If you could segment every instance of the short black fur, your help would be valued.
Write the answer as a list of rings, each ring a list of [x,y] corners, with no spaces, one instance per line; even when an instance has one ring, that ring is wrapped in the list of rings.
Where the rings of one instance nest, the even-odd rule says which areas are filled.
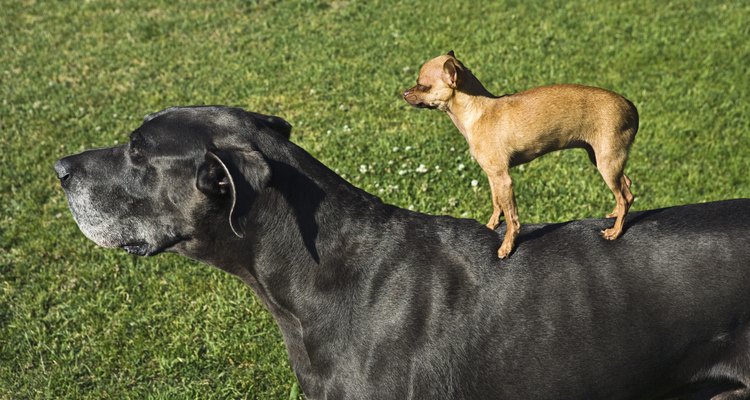
[[[60,160],[56,166],[80,229],[96,242],[109,247],[124,246],[128,240],[145,242],[150,254],[166,249],[202,260],[234,274],[250,285],[278,322],[291,362],[308,399],[660,399],[690,383],[725,378],[743,389],[750,379],[750,200],[734,200],[653,210],[629,215],[628,232],[616,241],[603,241],[598,232],[610,224],[604,218],[524,226],[514,255],[507,261],[498,260],[495,253],[504,232],[492,232],[474,220],[422,214],[394,207],[352,186],[287,139],[291,126],[281,119],[224,107],[172,108],[149,117],[139,130],[151,145],[142,152],[144,159],[136,167],[120,147],[86,152]],[[243,220],[246,236],[239,238],[229,229],[227,203],[197,189],[195,180],[209,150],[228,151],[234,147],[260,152],[272,174],[264,188],[250,188],[255,195]],[[122,204],[136,198],[143,207],[137,218],[128,218]],[[102,195],[88,195],[93,184]]]

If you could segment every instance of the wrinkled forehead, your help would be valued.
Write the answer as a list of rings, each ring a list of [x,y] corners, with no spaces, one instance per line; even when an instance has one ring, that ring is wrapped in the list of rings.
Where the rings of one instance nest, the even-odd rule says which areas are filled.
[[[231,109],[210,107],[174,107],[146,116],[142,125],[133,132],[133,134],[140,135],[157,144],[172,145],[178,147],[191,146],[205,147],[213,141],[241,134],[248,126],[248,117],[237,111]]]
[[[160,131],[162,135],[172,136],[177,135],[186,139],[192,138],[205,140],[208,138],[221,142],[228,139],[233,144],[238,141],[243,143],[267,140],[289,140],[292,127],[287,121],[280,117],[247,111],[241,108],[220,106],[191,106],[187,107],[173,107],[147,116],[140,129],[151,131]]]
[[[451,56],[446,55],[442,55],[428,61],[421,67],[419,75],[419,80],[431,81],[438,80],[442,79],[443,67],[445,63]]]
[[[160,122],[178,121],[197,125],[201,123],[205,125],[216,125],[228,128],[239,128],[243,120],[243,116],[238,110],[222,107],[197,106],[195,107],[173,107],[147,115],[144,119],[143,123]]]

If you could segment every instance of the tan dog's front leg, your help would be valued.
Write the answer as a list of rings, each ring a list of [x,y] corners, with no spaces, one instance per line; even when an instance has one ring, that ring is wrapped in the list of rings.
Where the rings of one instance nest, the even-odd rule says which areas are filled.
[[[513,250],[516,238],[520,230],[520,224],[517,212],[516,203],[514,197],[511,177],[508,171],[504,171],[497,175],[492,176],[494,190],[498,201],[501,205],[505,215],[506,225],[506,233],[502,244],[498,251],[498,258],[507,258]]]
[[[489,221],[486,226],[491,230],[495,230],[499,226],[500,222],[500,218],[503,214],[503,210],[498,193],[498,189],[496,189],[492,178],[488,178],[490,187],[493,206],[493,213],[491,216]]]

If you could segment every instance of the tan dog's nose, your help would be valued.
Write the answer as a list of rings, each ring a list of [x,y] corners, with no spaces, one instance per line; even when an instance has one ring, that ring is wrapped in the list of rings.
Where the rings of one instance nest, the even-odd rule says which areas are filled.
[[[406,97],[410,95],[411,93],[411,89],[408,89],[403,92],[403,98],[406,99]]]

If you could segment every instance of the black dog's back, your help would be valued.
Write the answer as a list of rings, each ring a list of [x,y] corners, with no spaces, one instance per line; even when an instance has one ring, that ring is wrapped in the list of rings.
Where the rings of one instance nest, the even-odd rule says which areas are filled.
[[[388,331],[390,349],[409,354],[415,349],[449,347],[443,351],[411,354],[427,365],[440,365],[446,353],[456,355],[452,362],[461,382],[472,382],[459,388],[445,388],[434,395],[450,393],[453,398],[533,398],[537,399],[596,398],[618,399],[659,393],[666,388],[709,377],[746,381],[750,376],[750,329],[750,200],[735,200],[631,213],[626,234],[616,241],[604,241],[598,232],[607,226],[608,220],[593,219],[554,224],[525,225],[515,252],[509,260],[496,260],[493,250],[504,232],[493,233],[475,222],[440,216],[427,225],[434,233],[423,231],[419,241],[408,240],[411,253],[403,255],[407,270],[378,269],[400,277],[392,285],[384,284],[371,314],[373,326],[396,320],[398,328]],[[430,252],[432,264],[412,262]],[[394,348],[402,334],[409,346]],[[415,330],[413,320],[431,321]],[[434,338],[453,337],[447,344]],[[462,355],[473,361],[461,365]],[[743,368],[724,368],[730,362]],[[444,380],[457,379],[446,372]]]
[[[634,213],[629,217],[627,233],[616,241],[604,241],[597,234],[607,223],[599,219],[532,227],[524,235],[514,259],[523,265],[507,265],[512,276],[499,280],[515,290],[510,302],[523,310],[504,321],[504,331],[509,326],[519,327],[517,349],[527,346],[525,354],[533,359],[567,360],[534,371],[557,375],[556,388],[569,386],[571,393],[584,393],[591,398],[626,398],[628,375],[636,383],[651,382],[654,388],[672,380],[676,385],[686,381],[714,378],[737,380],[747,384],[750,380],[750,206],[750,199],[698,204]],[[612,380],[613,364],[621,375]],[[541,336],[524,339],[523,332]],[[539,381],[544,381],[544,374],[539,373]],[[663,371],[673,371],[664,377]]]

